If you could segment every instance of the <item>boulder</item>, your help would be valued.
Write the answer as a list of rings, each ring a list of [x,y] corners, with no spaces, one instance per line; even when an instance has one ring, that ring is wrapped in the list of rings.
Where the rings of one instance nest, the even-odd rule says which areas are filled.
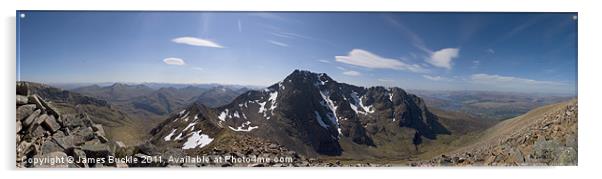
[[[114,148],[115,154],[118,157],[125,157],[129,155],[132,155],[130,154],[132,153],[128,154],[128,150],[127,146],[122,142],[120,141],[116,141],[111,143],[112,147]]]
[[[77,149],[73,149],[72,156],[73,156],[75,160],[82,160],[82,159],[86,158],[86,154],[83,150]],[[87,162],[79,162],[81,163],[76,163],[77,166],[83,168],[88,168],[89,166]]]
[[[36,107],[35,104],[26,104],[28,105],[23,105],[18,107],[16,111],[16,116],[17,116],[16,120],[19,121],[21,121],[25,119],[33,113]]]
[[[81,118],[74,115],[67,115],[62,118],[65,120],[63,120],[65,127],[67,127],[71,129],[73,129],[85,126],[84,120]]]
[[[103,143],[105,143],[109,142],[108,138],[105,137],[104,134],[101,134],[100,131],[97,131],[94,133],[99,140]]]
[[[45,108],[40,101],[41,101],[38,96],[34,94],[35,95],[30,95],[28,98],[29,102],[35,104],[38,109],[46,110]]]
[[[47,132],[47,131],[43,129],[43,127],[38,124],[34,124],[30,131],[30,135],[33,138],[37,138],[45,136],[45,135]]]
[[[31,152],[31,148],[32,144],[33,143],[25,141],[21,141],[17,146],[16,153],[17,151],[17,157],[19,157],[19,154],[24,154],[22,155],[29,153],[30,150]]]
[[[62,137],[66,136],[64,132],[60,130],[58,131],[57,131],[51,136],[54,137]]]
[[[42,121],[42,126],[49,131],[53,133],[57,131],[61,127],[60,124],[56,121],[54,116],[49,116],[45,118],[44,117],[44,121]]]
[[[39,109],[37,109],[24,120],[23,121],[23,127],[26,128],[32,125],[34,122],[39,116],[41,112],[41,110]]]
[[[43,109],[46,109],[48,114],[52,115],[56,118],[59,118],[60,114],[55,108],[45,101],[43,100],[39,100],[39,103],[45,108]],[[37,98],[39,99],[39,97]]]
[[[16,133],[19,133],[21,130],[22,129],[22,125],[21,121],[17,121],[16,124]],[[19,136],[18,134],[17,136]]]
[[[103,134],[104,132],[104,130],[102,125],[100,124],[92,124],[92,126],[91,126],[94,131],[102,131]]]
[[[18,95],[16,97],[16,104],[17,106],[24,105],[28,103],[28,98],[26,96]]]
[[[77,145],[75,144],[79,144],[83,143],[83,140],[80,136],[79,138],[74,136],[66,136],[62,137],[53,137],[52,140],[55,143],[59,146],[64,149],[68,149],[73,148]]]
[[[41,149],[42,154],[48,154],[54,152],[59,152],[57,151],[64,152],[64,148],[63,148],[51,140],[47,140],[42,144]]]
[[[112,155],[112,153],[110,150],[108,145],[102,144],[85,144],[81,146],[81,150],[83,150],[88,158],[92,157],[93,158],[106,158]]]
[[[72,135],[79,136],[83,137],[83,140],[87,141],[90,140],[94,139],[95,137],[94,131],[89,127],[87,128],[79,128],[72,132]]]

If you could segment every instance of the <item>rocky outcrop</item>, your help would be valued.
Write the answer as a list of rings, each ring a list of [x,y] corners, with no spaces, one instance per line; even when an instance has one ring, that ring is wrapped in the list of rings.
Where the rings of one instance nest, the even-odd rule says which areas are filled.
[[[455,166],[474,165],[479,166],[483,165],[488,166],[521,166],[525,165],[546,166],[550,165],[555,166],[572,166],[578,164],[577,126],[578,120],[577,115],[578,111],[577,100],[543,107],[516,118],[505,121],[495,126],[491,129],[484,132],[492,134],[498,133],[501,134],[493,137],[484,137],[485,140],[458,151],[442,155],[431,160],[411,163],[414,166]],[[510,131],[508,132],[498,132],[500,131]]]
[[[97,159],[106,158],[114,155],[116,144],[108,140],[105,136],[102,125],[93,123],[85,113],[77,114],[62,114],[50,103],[28,89],[28,84],[23,82],[17,82],[16,109],[16,165],[18,168],[27,167],[40,167],[44,168],[53,167],[63,168],[68,167],[78,168],[83,167],[99,167],[113,164],[90,162],[77,162],[82,159],[91,158]]]

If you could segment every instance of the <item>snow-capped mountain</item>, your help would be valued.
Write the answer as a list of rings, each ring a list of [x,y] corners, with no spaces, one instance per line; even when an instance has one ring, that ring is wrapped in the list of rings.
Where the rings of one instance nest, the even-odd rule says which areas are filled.
[[[152,131],[154,143],[178,147],[185,149],[198,149],[206,146],[223,130],[230,130],[247,135],[251,135],[273,141],[305,155],[340,155],[345,150],[343,146],[377,147],[386,145],[392,142],[390,136],[402,136],[400,140],[409,140],[401,143],[413,143],[418,146],[423,137],[433,139],[439,134],[450,133],[426,107],[422,99],[399,88],[374,87],[366,88],[337,82],[325,74],[319,74],[306,71],[296,70],[283,80],[262,90],[251,90],[237,97],[229,104],[215,108],[209,108],[199,104],[194,104],[178,113],[174,114]]]

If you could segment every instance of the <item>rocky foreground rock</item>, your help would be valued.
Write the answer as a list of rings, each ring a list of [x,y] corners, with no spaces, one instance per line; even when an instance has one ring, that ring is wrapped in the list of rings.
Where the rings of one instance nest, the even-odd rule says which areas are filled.
[[[36,94],[30,94],[27,83],[19,82],[17,84],[16,107],[16,167],[20,168],[27,167],[41,167],[46,168],[53,167],[64,168],[69,167],[73,168],[90,167],[102,167],[108,163],[96,162],[100,159],[106,159],[110,156],[114,156],[116,151],[126,146],[119,142],[112,142],[107,139],[102,125],[93,123],[85,113],[77,114],[62,114],[50,103],[41,98]],[[107,164],[116,166],[116,164]]]
[[[577,100],[571,100],[573,101],[548,106],[542,111],[534,111],[526,114],[522,117],[511,119],[515,121],[507,121],[501,122],[510,125],[515,124],[515,126],[506,132],[489,140],[483,141],[451,153],[445,154],[428,161],[416,162],[411,163],[412,166],[524,166],[572,166],[578,164],[577,125],[578,120],[577,116],[578,110]],[[493,132],[503,130],[494,128],[489,132]]]

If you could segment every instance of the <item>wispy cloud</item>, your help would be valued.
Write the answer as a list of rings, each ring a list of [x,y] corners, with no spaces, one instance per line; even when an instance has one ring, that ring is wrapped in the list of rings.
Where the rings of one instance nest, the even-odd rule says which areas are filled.
[[[427,46],[423,39],[416,33],[408,27],[400,20],[399,20],[394,17],[389,15],[384,16],[385,21],[400,31],[402,35],[409,39],[412,45],[413,46],[425,53],[429,56],[426,61],[434,66],[442,68],[450,69],[452,68],[451,61],[459,55],[459,48],[445,48],[438,51],[435,51],[427,47]]]
[[[269,34],[273,35],[273,36],[281,38],[285,38],[293,40],[304,40],[313,41],[321,43],[328,45],[332,47],[338,47],[336,44],[324,39],[317,38],[310,36],[302,34],[297,33],[285,32],[279,31],[277,32],[269,32]]]
[[[353,76],[361,76],[361,73],[356,71],[350,70],[351,71],[347,71],[343,72],[344,75]]]
[[[492,46],[499,43],[507,40],[511,38],[525,30],[535,25],[540,21],[542,20],[543,16],[535,16],[537,17],[533,17],[526,20],[521,24],[515,27],[508,31],[504,34],[500,35],[499,38],[492,42],[492,44],[488,46]]]
[[[238,31],[240,32],[244,31],[242,29],[242,24],[241,20],[238,20],[237,23],[238,27]]]
[[[204,69],[200,67],[192,67],[193,70],[199,71],[203,71]]]
[[[389,15],[385,15],[384,17],[385,21],[389,23],[391,25],[399,30],[400,30],[401,34],[403,35],[410,40],[413,46],[424,52],[430,54],[434,52],[431,49],[427,48],[425,44],[423,39],[416,33],[399,20],[394,18],[394,17]]]
[[[551,81],[542,81],[536,80],[517,77],[507,76],[496,75],[486,74],[473,74],[470,78],[473,82],[481,84],[498,85],[547,85],[558,86],[567,85],[564,83],[557,82]]]
[[[224,48],[224,47],[217,43],[210,40],[193,37],[180,37],[172,39],[172,42],[180,44],[182,44],[194,46],[198,46],[216,48]]]
[[[428,79],[428,80],[437,81],[450,81],[448,80],[450,79],[439,76],[423,75],[422,76],[422,77]]]
[[[338,62],[349,64],[357,66],[375,69],[391,69],[408,71],[422,73],[429,71],[416,64],[408,64],[396,59],[384,58],[374,54],[368,51],[360,49],[354,49],[346,56],[335,56],[335,60]]]
[[[495,51],[492,49],[490,48],[486,50],[487,52],[491,54],[495,54]]]
[[[331,61],[322,59],[316,61],[319,61],[317,62],[326,63],[331,63]]]
[[[171,57],[169,58],[162,59],[164,60],[162,61],[166,64],[170,65],[174,65],[181,66],[186,64],[183,59]]]
[[[277,41],[271,40],[267,40],[268,43],[278,46],[284,47],[288,47],[289,45],[285,43]]]
[[[434,66],[442,68],[451,69],[452,67],[452,61],[453,59],[458,57],[459,55],[459,49],[457,48],[445,48],[432,53],[430,58],[425,61],[427,62]]]

